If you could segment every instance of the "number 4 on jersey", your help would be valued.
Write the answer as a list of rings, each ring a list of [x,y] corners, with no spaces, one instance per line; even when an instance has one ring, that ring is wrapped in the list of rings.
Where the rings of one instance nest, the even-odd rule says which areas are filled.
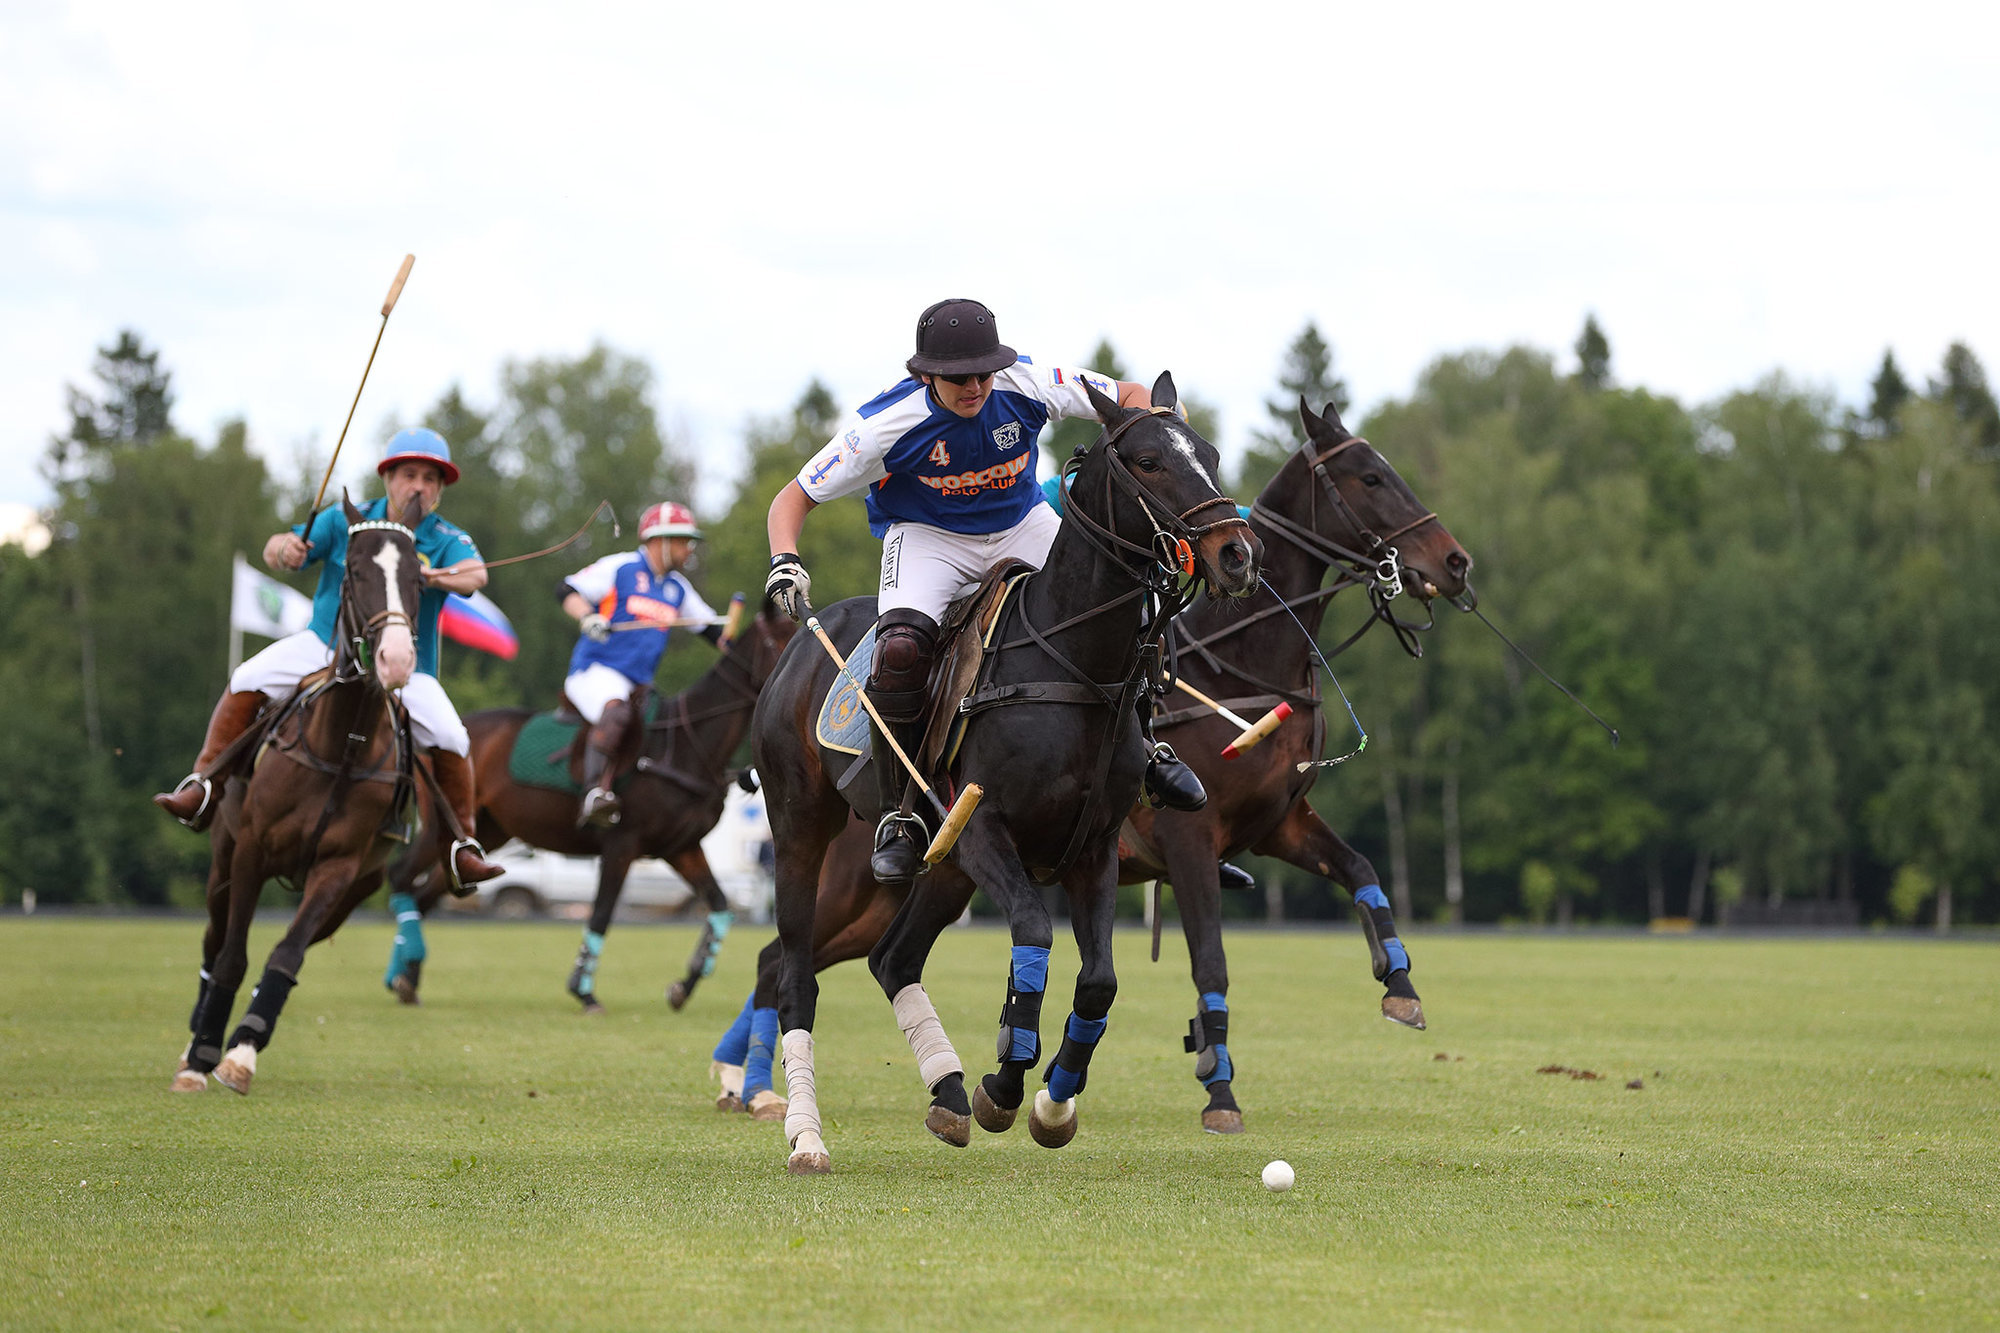
[[[949,467],[951,461],[945,440],[940,439],[934,445],[928,456],[931,461],[940,466]]]

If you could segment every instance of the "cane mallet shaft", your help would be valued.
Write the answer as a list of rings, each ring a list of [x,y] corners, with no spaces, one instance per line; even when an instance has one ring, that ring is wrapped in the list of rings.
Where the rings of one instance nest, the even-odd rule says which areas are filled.
[[[982,798],[983,790],[976,782],[967,784],[952,808],[947,809],[924,777],[899,744],[859,682],[855,682],[856,694],[889,747],[918,785],[941,819],[940,827],[924,857],[926,863],[935,864],[948,854]],[[807,615],[805,622],[842,673],[848,668],[845,659],[814,615]]]
[[[1245,730],[1251,729],[1252,724],[1209,696],[1177,676],[1173,682],[1175,686],[1201,703],[1213,709],[1226,720]]]
[[[307,516],[308,523],[317,512],[325,493],[363,390],[391,314],[414,264],[414,254],[408,254],[402,263],[392,283],[381,309],[381,322],[354,398],[342,427],[337,443],[321,485]]]

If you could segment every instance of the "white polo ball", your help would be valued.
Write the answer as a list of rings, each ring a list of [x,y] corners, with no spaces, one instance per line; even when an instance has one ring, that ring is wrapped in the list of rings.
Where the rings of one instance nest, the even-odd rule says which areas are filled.
[[[1289,1164],[1282,1160],[1276,1160],[1266,1165],[1261,1174],[1262,1183],[1271,1192],[1283,1192],[1291,1189],[1295,1181],[1295,1172]]]

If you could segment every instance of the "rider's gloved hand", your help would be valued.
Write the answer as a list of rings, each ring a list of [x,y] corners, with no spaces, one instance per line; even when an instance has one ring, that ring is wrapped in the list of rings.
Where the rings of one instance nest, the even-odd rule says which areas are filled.
[[[811,580],[798,555],[790,552],[773,556],[764,592],[795,622],[801,622],[810,610],[809,596]]]
[[[609,620],[601,613],[593,611],[581,618],[580,624],[582,632],[593,641],[600,643],[607,641],[611,632]]]

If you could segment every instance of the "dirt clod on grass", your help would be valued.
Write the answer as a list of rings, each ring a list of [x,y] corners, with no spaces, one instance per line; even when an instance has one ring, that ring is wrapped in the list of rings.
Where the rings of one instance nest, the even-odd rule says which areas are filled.
[[[1544,1074],[1566,1075],[1575,1080],[1593,1081],[1603,1079],[1603,1075],[1597,1072],[1556,1064],[1551,1064],[1539,1068],[1536,1072]]]
[[[1642,1078],[1634,1078],[1626,1083],[1625,1087],[1629,1090],[1643,1090],[1644,1083]]]

